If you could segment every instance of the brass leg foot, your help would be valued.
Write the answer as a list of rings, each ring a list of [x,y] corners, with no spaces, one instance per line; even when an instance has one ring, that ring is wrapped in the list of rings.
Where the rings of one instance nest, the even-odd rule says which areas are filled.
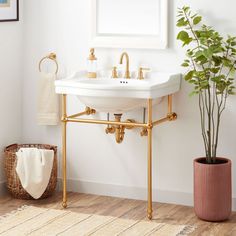
[[[147,214],[147,218],[150,220],[152,220],[152,212],[148,212]]]
[[[65,202],[63,202],[62,205],[63,208],[67,208],[67,203]]]

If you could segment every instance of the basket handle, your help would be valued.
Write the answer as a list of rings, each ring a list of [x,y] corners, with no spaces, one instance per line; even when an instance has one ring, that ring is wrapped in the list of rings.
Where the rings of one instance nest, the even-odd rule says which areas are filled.
[[[17,149],[18,145],[17,143],[13,144],[12,144],[4,148],[4,152],[7,152],[13,149]],[[46,146],[51,150],[53,150],[56,154],[57,150],[57,146],[49,145],[47,144]]]
[[[53,150],[55,152],[53,153],[57,153],[57,146],[51,145],[50,146],[50,150]]]
[[[7,152],[13,148],[17,148],[18,144],[16,143],[14,144],[12,144],[4,148],[4,152]]]

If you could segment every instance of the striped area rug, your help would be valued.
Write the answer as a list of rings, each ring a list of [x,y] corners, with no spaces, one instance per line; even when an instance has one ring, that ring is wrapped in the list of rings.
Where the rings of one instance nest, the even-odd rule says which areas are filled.
[[[157,223],[150,221],[138,221],[106,216],[86,214],[77,213],[69,211],[32,207],[34,206],[24,206],[19,209],[0,218],[0,236],[21,236],[25,235],[36,236],[54,236],[58,235],[63,236],[86,236],[90,235],[97,236],[142,236],[146,235],[151,236],[157,235],[158,236],[187,235],[194,231],[194,227],[183,225],[173,225],[161,223]]]

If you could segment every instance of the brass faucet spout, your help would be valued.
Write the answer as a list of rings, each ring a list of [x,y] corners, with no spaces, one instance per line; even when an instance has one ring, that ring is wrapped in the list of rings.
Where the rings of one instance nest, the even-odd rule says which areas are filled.
[[[120,64],[123,64],[123,59],[125,56],[126,60],[126,67],[125,76],[123,76],[127,79],[130,79],[129,62],[129,57],[127,53],[125,52],[123,52],[120,58]]]

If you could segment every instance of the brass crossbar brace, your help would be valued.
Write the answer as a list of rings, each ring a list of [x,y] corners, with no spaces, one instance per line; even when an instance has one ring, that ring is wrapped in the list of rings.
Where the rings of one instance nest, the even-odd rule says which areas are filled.
[[[124,129],[138,128],[142,128],[143,136],[148,136],[147,140],[148,142],[147,144],[148,148],[147,152],[148,160],[147,158],[148,190],[148,200],[147,215],[148,219],[152,220],[152,211],[153,213],[152,206],[152,131],[153,127],[167,121],[172,121],[177,118],[177,114],[172,111],[172,95],[168,95],[168,111],[167,116],[161,119],[152,122],[152,99],[148,99],[147,114],[147,122],[143,121],[143,123],[136,122],[133,120],[127,120],[124,122],[120,121],[120,117],[118,116],[115,121],[105,120],[89,119],[85,119],[79,118],[80,116],[87,115],[95,114],[97,112],[95,110],[88,107],[86,107],[85,111],[68,116],[67,117],[67,112],[66,101],[67,95],[63,94],[62,97],[62,120],[61,118],[62,124],[62,153],[63,169],[62,167],[63,175],[63,200],[62,205],[65,209],[67,206],[67,176],[66,169],[67,169],[66,165],[67,143],[67,123],[70,122],[83,123],[98,124],[111,125],[107,128],[115,127],[116,131],[112,133],[116,133],[116,139],[118,139],[118,142],[122,142],[124,135]],[[107,133],[111,133],[108,129]]]
[[[85,111],[78,113],[75,114],[67,117],[68,118],[74,118],[84,115],[89,115],[94,114],[97,112],[95,110],[88,107],[87,108],[86,106]]]
[[[66,118],[66,121],[69,122],[87,123],[93,124],[97,124],[112,125],[118,125],[132,127],[148,127],[148,125],[147,124],[139,123],[124,122],[114,121],[101,120],[91,119],[74,118],[68,118],[70,117]]]

